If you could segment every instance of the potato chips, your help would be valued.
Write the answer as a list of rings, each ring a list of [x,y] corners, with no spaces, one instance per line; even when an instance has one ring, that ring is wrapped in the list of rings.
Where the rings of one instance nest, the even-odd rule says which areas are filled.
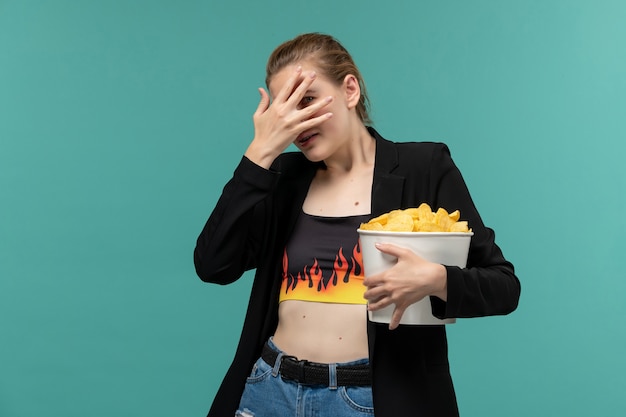
[[[459,221],[461,213],[457,210],[449,214],[444,208],[439,208],[435,213],[427,203],[422,203],[418,208],[412,208],[394,210],[372,219],[367,222],[360,225],[361,230],[387,231],[398,232],[471,232],[466,221]]]

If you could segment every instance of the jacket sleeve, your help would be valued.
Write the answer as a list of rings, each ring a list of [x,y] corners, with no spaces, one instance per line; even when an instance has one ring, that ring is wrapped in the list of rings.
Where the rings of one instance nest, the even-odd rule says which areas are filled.
[[[447,303],[436,297],[430,297],[434,315],[440,318],[460,318],[508,314],[517,308],[521,289],[519,280],[515,274],[513,265],[505,259],[501,250],[495,243],[495,234],[493,230],[485,226],[474,204],[462,175],[454,163],[446,146],[442,144],[433,154],[431,169],[430,189],[434,191],[433,199],[437,207],[447,208],[451,211],[458,209],[463,220],[467,220],[473,232],[466,269],[447,265]]]
[[[194,252],[194,263],[197,274],[203,281],[221,284],[228,284],[240,278],[245,271],[256,267],[262,244],[262,237],[267,234],[267,230],[270,226],[267,207],[270,193],[274,189],[280,175],[274,171],[265,169],[255,164],[244,156],[225,187],[215,207],[198,238]]]

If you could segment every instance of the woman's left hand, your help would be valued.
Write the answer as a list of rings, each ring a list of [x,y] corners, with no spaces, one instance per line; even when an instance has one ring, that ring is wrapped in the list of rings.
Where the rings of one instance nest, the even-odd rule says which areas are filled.
[[[384,253],[398,258],[397,263],[388,270],[365,278],[363,282],[367,289],[363,296],[368,302],[368,310],[375,311],[395,303],[395,309],[393,313],[389,328],[393,330],[398,326],[407,307],[427,296],[437,296],[445,301],[447,297],[447,271],[443,265],[430,262],[419,256],[410,249],[387,243],[376,243],[377,249]]]

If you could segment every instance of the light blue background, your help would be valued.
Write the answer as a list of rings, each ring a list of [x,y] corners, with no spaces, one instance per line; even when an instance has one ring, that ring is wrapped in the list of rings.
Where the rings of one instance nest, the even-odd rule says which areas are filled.
[[[256,107],[267,56],[277,44],[302,32],[321,31],[337,36],[353,54],[367,81],[376,126],[384,136],[397,140],[436,140],[448,143],[486,223],[496,230],[498,243],[516,267],[523,286],[520,308],[511,316],[457,321],[449,330],[451,363],[462,416],[622,416],[626,411],[626,359],[624,243],[626,104],[626,3],[619,0],[574,1],[358,1],[58,0],[0,0],[0,417],[63,416],[204,416],[231,359],[247,302],[251,275],[226,288],[204,284],[193,274],[192,253],[196,237],[253,134],[251,116]]]

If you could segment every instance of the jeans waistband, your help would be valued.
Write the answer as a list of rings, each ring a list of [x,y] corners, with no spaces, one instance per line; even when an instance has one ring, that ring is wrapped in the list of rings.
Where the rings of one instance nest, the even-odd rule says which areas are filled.
[[[371,376],[369,364],[326,364],[297,359],[296,357],[285,355],[274,347],[271,342],[267,342],[263,348],[261,358],[271,366],[277,369],[283,379],[295,381],[301,384],[314,385],[322,385],[331,387],[342,386],[371,386]]]

